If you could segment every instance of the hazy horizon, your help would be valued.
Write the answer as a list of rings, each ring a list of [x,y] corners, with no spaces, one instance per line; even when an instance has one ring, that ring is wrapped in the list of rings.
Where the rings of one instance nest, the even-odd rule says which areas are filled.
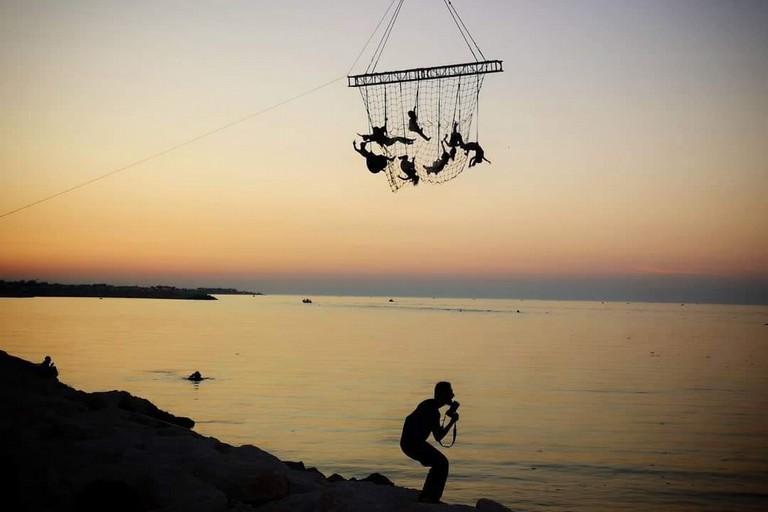
[[[216,276],[199,277],[127,276],[118,277],[102,276],[93,278],[64,276],[34,277],[30,276],[10,277],[0,276],[4,281],[33,280],[42,282],[68,284],[91,284],[102,283],[119,286],[145,286],[166,285],[181,288],[233,288],[243,291],[275,295],[416,297],[582,301],[686,303],[749,305],[768,305],[768,280],[711,276],[639,276],[579,277],[475,278],[467,277],[437,278],[421,276],[384,276],[378,279],[360,276],[275,276],[260,278]]]

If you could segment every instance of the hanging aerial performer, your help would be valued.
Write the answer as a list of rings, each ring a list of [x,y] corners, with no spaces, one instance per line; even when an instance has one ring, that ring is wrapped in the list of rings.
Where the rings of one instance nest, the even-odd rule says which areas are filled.
[[[444,2],[474,58],[474,62],[445,66],[427,67],[385,72],[375,72],[376,67],[405,0],[393,0],[390,9],[396,4],[379,44],[364,74],[348,75],[348,86],[359,88],[367,114],[369,133],[361,134],[360,148],[354,145],[355,150],[365,157],[368,170],[375,174],[384,171],[394,192],[407,183],[415,185],[423,181],[430,183],[442,183],[457,177],[465,168],[489,161],[479,143],[479,129],[477,118],[479,94],[485,74],[502,72],[502,62],[498,60],[486,60],[450,1]],[[474,126],[474,137],[469,137]]]
[[[400,177],[401,180],[408,181],[412,182],[414,186],[418,184],[420,179],[415,167],[415,161],[409,159],[408,155],[404,155],[399,157],[400,161],[401,159],[400,166],[401,170],[405,173],[405,177],[401,176]]]
[[[484,162],[492,163],[484,156],[484,151],[480,145],[476,142],[469,142],[461,146],[464,150],[466,155],[470,150],[475,152],[474,156],[469,159],[468,167],[472,167],[477,164]]]
[[[408,127],[409,131],[412,131],[416,133],[421,136],[425,140],[430,142],[431,138],[425,135],[422,128],[420,127],[417,115],[415,109],[408,111],[409,122]]]
[[[443,149],[442,155],[429,166],[425,165],[423,167],[428,175],[431,174],[437,174],[443,171],[448,164],[451,160],[455,160],[456,152],[456,148],[454,147],[449,151],[445,148],[445,144],[443,142],[441,145]]]
[[[443,141],[446,144],[451,147],[452,159],[455,155],[456,149],[457,147],[464,150],[466,156],[470,150],[476,152],[469,160],[468,167],[472,167],[475,165],[484,161],[491,163],[488,159],[484,157],[484,151],[478,142],[471,142],[465,143],[461,135],[457,130],[457,123],[454,122],[452,131],[450,137],[446,135]]]
[[[450,135],[450,140],[448,137],[447,133],[443,141],[450,147],[453,148],[459,147],[460,148],[464,146],[463,136],[457,130],[458,123],[454,121],[451,134]]]
[[[385,169],[389,163],[394,160],[394,157],[390,157],[373,153],[367,150],[366,147],[368,141],[361,142],[359,149],[357,146],[356,141],[353,141],[353,146],[356,151],[366,159],[366,165],[369,171],[375,174]]]
[[[409,145],[413,143],[415,139],[411,139],[404,137],[389,137],[387,131],[387,120],[385,117],[383,126],[373,126],[370,134],[362,135],[364,134],[358,134],[365,142],[372,141],[377,143],[382,146],[390,146],[397,142]]]

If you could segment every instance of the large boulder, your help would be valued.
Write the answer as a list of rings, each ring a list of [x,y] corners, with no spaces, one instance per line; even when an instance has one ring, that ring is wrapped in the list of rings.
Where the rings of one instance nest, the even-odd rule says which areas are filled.
[[[191,418],[176,416],[160,409],[144,398],[136,397],[125,391],[110,391],[108,392],[100,392],[90,393],[87,398],[88,406],[93,410],[98,410],[110,407],[117,408],[146,416],[158,420],[185,428],[189,429],[193,428],[195,423]]]
[[[287,497],[290,493],[290,481],[286,475],[270,471],[263,471],[259,472],[247,474],[233,478],[223,484],[224,490],[229,498],[244,503],[251,505],[258,506],[268,502],[282,499]]]
[[[477,501],[476,508],[479,512],[512,512],[510,509],[493,500],[483,498]]]

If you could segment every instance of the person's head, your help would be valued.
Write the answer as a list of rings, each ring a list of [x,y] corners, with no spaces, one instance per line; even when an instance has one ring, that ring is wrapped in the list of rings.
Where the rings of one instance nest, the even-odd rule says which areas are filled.
[[[50,363],[51,361],[51,357],[49,356],[45,356],[44,361],[46,363]]]
[[[408,114],[409,118],[415,118],[416,116],[416,115],[415,111],[411,110],[409,110],[407,114]]]
[[[434,394],[434,398],[442,405],[448,405],[452,403],[454,395],[450,382],[442,381],[435,384]]]

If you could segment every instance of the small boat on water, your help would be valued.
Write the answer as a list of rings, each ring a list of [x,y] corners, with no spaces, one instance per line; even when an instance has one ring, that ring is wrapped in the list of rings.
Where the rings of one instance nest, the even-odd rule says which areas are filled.
[[[307,304],[311,304],[312,302],[312,300],[308,298],[304,298],[302,301],[302,303]]]

